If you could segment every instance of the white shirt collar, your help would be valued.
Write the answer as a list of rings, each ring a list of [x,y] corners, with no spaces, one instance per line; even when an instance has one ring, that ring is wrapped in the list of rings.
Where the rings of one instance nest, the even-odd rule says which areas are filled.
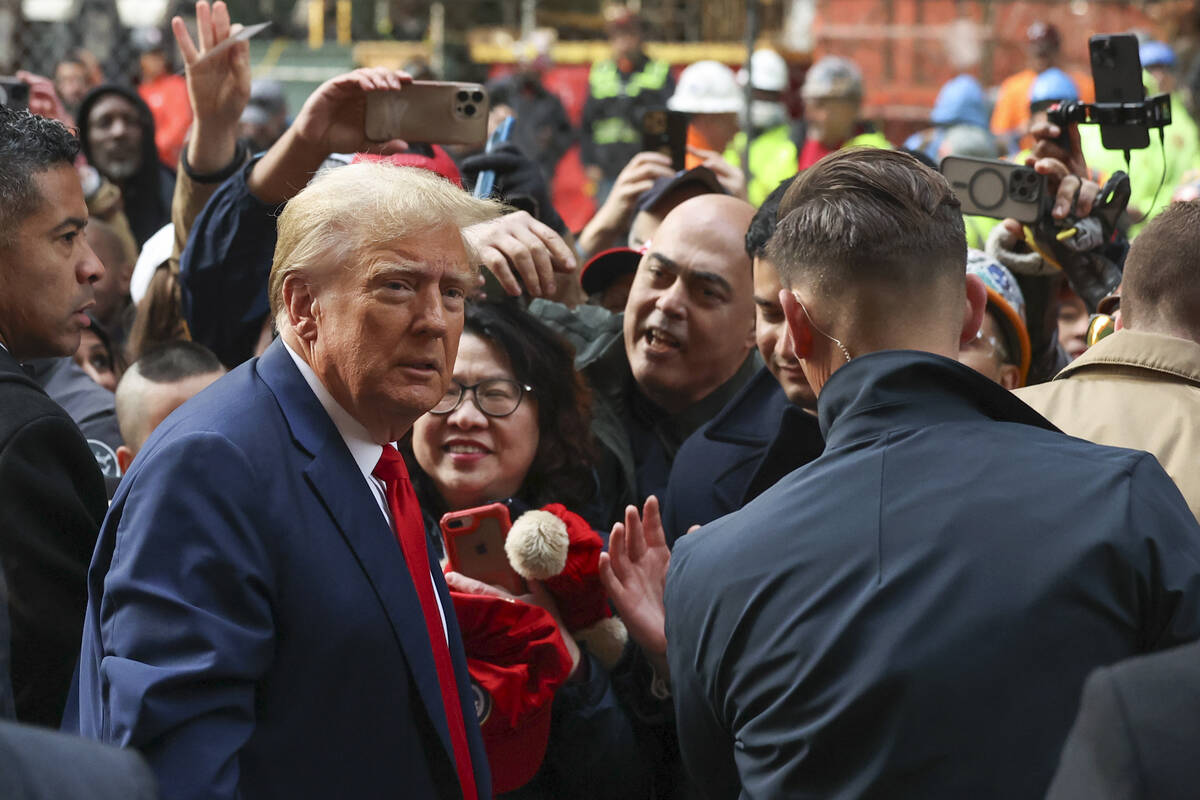
[[[345,442],[355,463],[366,478],[371,479],[372,473],[382,454],[382,445],[374,441],[365,427],[340,405],[324,386],[311,367],[281,338],[282,343],[306,382],[332,421]]]

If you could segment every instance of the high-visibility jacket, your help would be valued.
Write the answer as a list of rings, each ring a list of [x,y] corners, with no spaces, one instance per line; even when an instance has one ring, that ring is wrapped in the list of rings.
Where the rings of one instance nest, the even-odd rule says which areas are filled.
[[[643,55],[631,73],[623,73],[613,59],[593,63],[589,76],[589,94],[584,107],[581,130],[581,159],[585,165],[599,166],[606,177],[612,179],[641,148],[641,120],[645,110],[664,107],[675,88],[668,63],[648,59]]]

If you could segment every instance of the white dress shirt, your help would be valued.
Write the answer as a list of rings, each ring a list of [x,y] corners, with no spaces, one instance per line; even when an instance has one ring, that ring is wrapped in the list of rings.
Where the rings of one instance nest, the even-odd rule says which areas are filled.
[[[281,338],[281,342],[309,387],[333,422],[352,456],[388,525],[389,530],[395,531],[395,524],[390,511],[384,482],[372,474],[382,454],[382,445],[372,440],[369,433],[363,425],[349,414],[326,389],[309,364],[299,357],[291,347]],[[434,595],[438,602],[438,607],[444,633],[448,637],[444,611],[434,583]],[[430,581],[434,580],[431,572]]]

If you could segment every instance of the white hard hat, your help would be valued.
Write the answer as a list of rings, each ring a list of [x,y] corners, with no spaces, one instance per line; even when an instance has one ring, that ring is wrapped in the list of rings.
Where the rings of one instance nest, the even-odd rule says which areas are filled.
[[[700,61],[690,65],[680,73],[675,92],[667,101],[668,109],[682,112],[706,114],[735,113],[744,106],[743,96],[732,69],[716,61]]]
[[[758,49],[751,55],[751,78],[754,89],[773,92],[780,92],[786,89],[789,82],[788,67],[782,56],[776,51],[769,49]],[[738,74],[739,85],[745,86],[747,79],[747,70],[743,67]]]

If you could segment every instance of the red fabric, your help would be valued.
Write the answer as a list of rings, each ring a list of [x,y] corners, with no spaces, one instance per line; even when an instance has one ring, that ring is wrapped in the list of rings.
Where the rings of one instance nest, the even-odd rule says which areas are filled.
[[[822,158],[834,152],[836,150],[827,148],[818,141],[813,139],[807,139],[801,149],[798,160],[798,169],[803,170],[815,164]]]
[[[423,520],[417,500],[402,457],[394,447],[385,444],[380,459],[372,474],[385,482],[388,502],[398,539],[423,611],[436,667],[458,775],[465,800],[479,800],[467,739],[460,698],[432,579]]]
[[[569,535],[568,558],[561,574],[543,581],[543,585],[554,596],[566,628],[574,633],[612,615],[599,575],[599,557],[603,547],[603,540],[582,517],[566,509],[561,503],[545,505],[542,510],[553,514],[564,521]]]
[[[568,678],[572,667],[571,659],[557,625],[549,613],[539,607],[498,597],[452,592],[451,596],[463,638],[471,679],[484,694],[479,712],[481,729],[491,768],[494,792],[501,793],[512,791],[529,782],[541,767],[548,741],[554,695]]]
[[[439,146],[433,145],[434,158],[415,153],[399,153],[388,155],[382,155],[363,153],[357,153],[350,163],[371,162],[380,162],[387,163],[397,166],[408,166],[421,168],[429,170],[445,178],[460,188],[463,188],[460,173],[457,166],[447,152]]]
[[[192,111],[185,78],[180,75],[166,74],[138,87],[138,92],[150,109],[155,125],[155,141],[157,152],[162,163],[172,170],[176,169],[182,147],[192,122]]]

